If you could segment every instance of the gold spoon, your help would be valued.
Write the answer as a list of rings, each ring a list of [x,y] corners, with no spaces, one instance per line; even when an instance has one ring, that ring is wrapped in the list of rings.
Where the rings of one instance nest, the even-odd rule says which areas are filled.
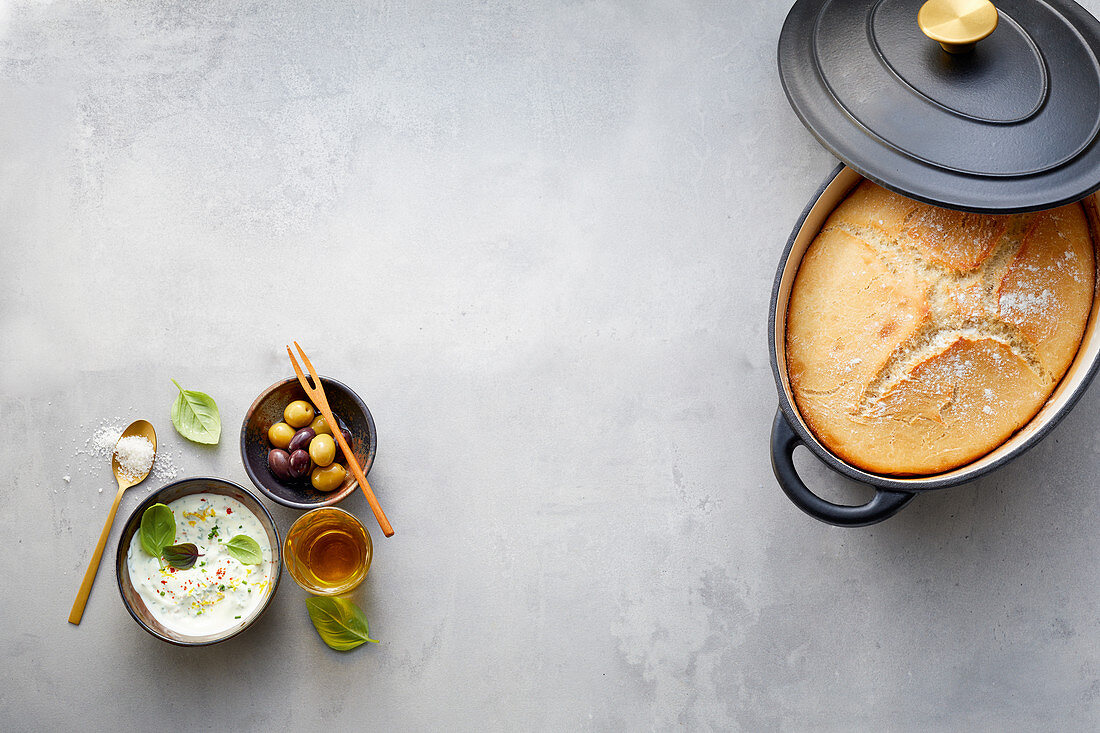
[[[116,514],[125,490],[142,482],[148,475],[153,463],[146,472],[139,476],[131,476],[124,473],[118,461],[116,444],[116,448],[112,455],[112,469],[119,487],[109,514],[68,618],[69,623],[76,625],[80,624],[101,559]],[[157,443],[153,426],[145,420],[138,420],[129,425],[120,437],[119,441],[126,437],[139,436],[146,438],[152,444],[155,458]]]

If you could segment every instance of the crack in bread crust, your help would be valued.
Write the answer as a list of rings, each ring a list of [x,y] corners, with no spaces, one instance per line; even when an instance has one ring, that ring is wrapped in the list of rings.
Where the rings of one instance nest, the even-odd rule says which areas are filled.
[[[961,270],[925,257],[923,252],[904,231],[895,238],[872,226],[859,226],[846,222],[833,223],[822,229],[823,233],[832,230],[842,231],[862,241],[871,249],[886,268],[896,275],[901,275],[903,270],[914,269],[930,282],[928,297],[930,307],[929,318],[916,333],[900,343],[864,389],[852,415],[871,417],[879,414],[878,404],[885,395],[907,378],[915,366],[945,351],[960,339],[992,340],[1001,344],[1028,366],[1045,385],[1054,381],[1036,355],[1034,346],[1016,325],[1005,321],[1000,317],[996,289],[1012,261],[1020,251],[1027,234],[1035,228],[1036,218],[1033,214],[1009,215],[1007,226],[988,256],[975,268]],[[981,293],[980,316],[962,315],[953,307],[951,293],[975,288]]]

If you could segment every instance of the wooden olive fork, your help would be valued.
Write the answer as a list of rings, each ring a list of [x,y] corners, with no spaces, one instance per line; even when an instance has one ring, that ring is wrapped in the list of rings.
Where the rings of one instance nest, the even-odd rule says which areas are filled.
[[[386,537],[392,536],[394,531],[376,498],[355,456],[343,435],[332,413],[319,376],[300,345],[294,340],[294,345],[306,366],[314,386],[310,384],[290,347],[286,347],[299,382],[313,403],[325,418],[329,425],[336,429],[332,430],[333,436],[347,460],[349,468],[365,495],[368,503]]]

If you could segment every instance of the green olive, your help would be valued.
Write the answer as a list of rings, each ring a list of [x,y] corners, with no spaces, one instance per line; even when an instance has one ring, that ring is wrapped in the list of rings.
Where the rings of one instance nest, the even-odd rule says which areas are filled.
[[[310,424],[314,417],[315,412],[311,404],[304,400],[297,400],[288,404],[284,411],[284,419],[286,423],[295,428],[301,428]]]
[[[319,414],[314,419],[310,426],[314,431],[316,435],[327,434],[331,436],[332,432],[324,416]]]
[[[320,491],[331,491],[339,487],[343,482],[346,476],[346,471],[343,465],[338,463],[332,463],[327,466],[314,468],[311,475],[311,483],[314,488]]]
[[[317,436],[310,441],[308,451],[311,458],[316,465],[322,467],[327,466],[332,463],[335,457],[336,449],[336,445],[332,436],[323,434]]]
[[[296,431],[293,427],[284,422],[277,422],[268,429],[268,437],[269,441],[273,447],[285,450],[288,446]]]

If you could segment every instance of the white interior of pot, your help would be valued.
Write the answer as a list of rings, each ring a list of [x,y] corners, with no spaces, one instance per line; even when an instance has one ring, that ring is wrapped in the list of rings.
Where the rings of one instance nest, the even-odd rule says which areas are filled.
[[[892,480],[912,483],[916,490],[924,481],[960,478],[976,473],[1018,451],[1037,435],[1048,422],[1063,412],[1087,379],[1091,367],[1100,353],[1100,335],[1097,324],[1100,281],[1098,277],[1091,311],[1078,352],[1063,378],[1045,404],[1027,424],[994,450],[974,462],[941,474],[911,477],[882,475]],[[798,233],[784,268],[779,288],[773,335],[782,386],[791,405],[796,405],[790,389],[785,356],[785,341],[787,309],[791,288],[804,253],[830,214],[863,178],[855,171],[845,166],[826,188],[811,209]],[[1100,231],[1100,192],[1082,201],[1089,218],[1095,247]],[[812,435],[799,414],[799,423]],[[854,472],[867,473],[848,464]],[[817,442],[825,451],[832,453],[827,447]]]

